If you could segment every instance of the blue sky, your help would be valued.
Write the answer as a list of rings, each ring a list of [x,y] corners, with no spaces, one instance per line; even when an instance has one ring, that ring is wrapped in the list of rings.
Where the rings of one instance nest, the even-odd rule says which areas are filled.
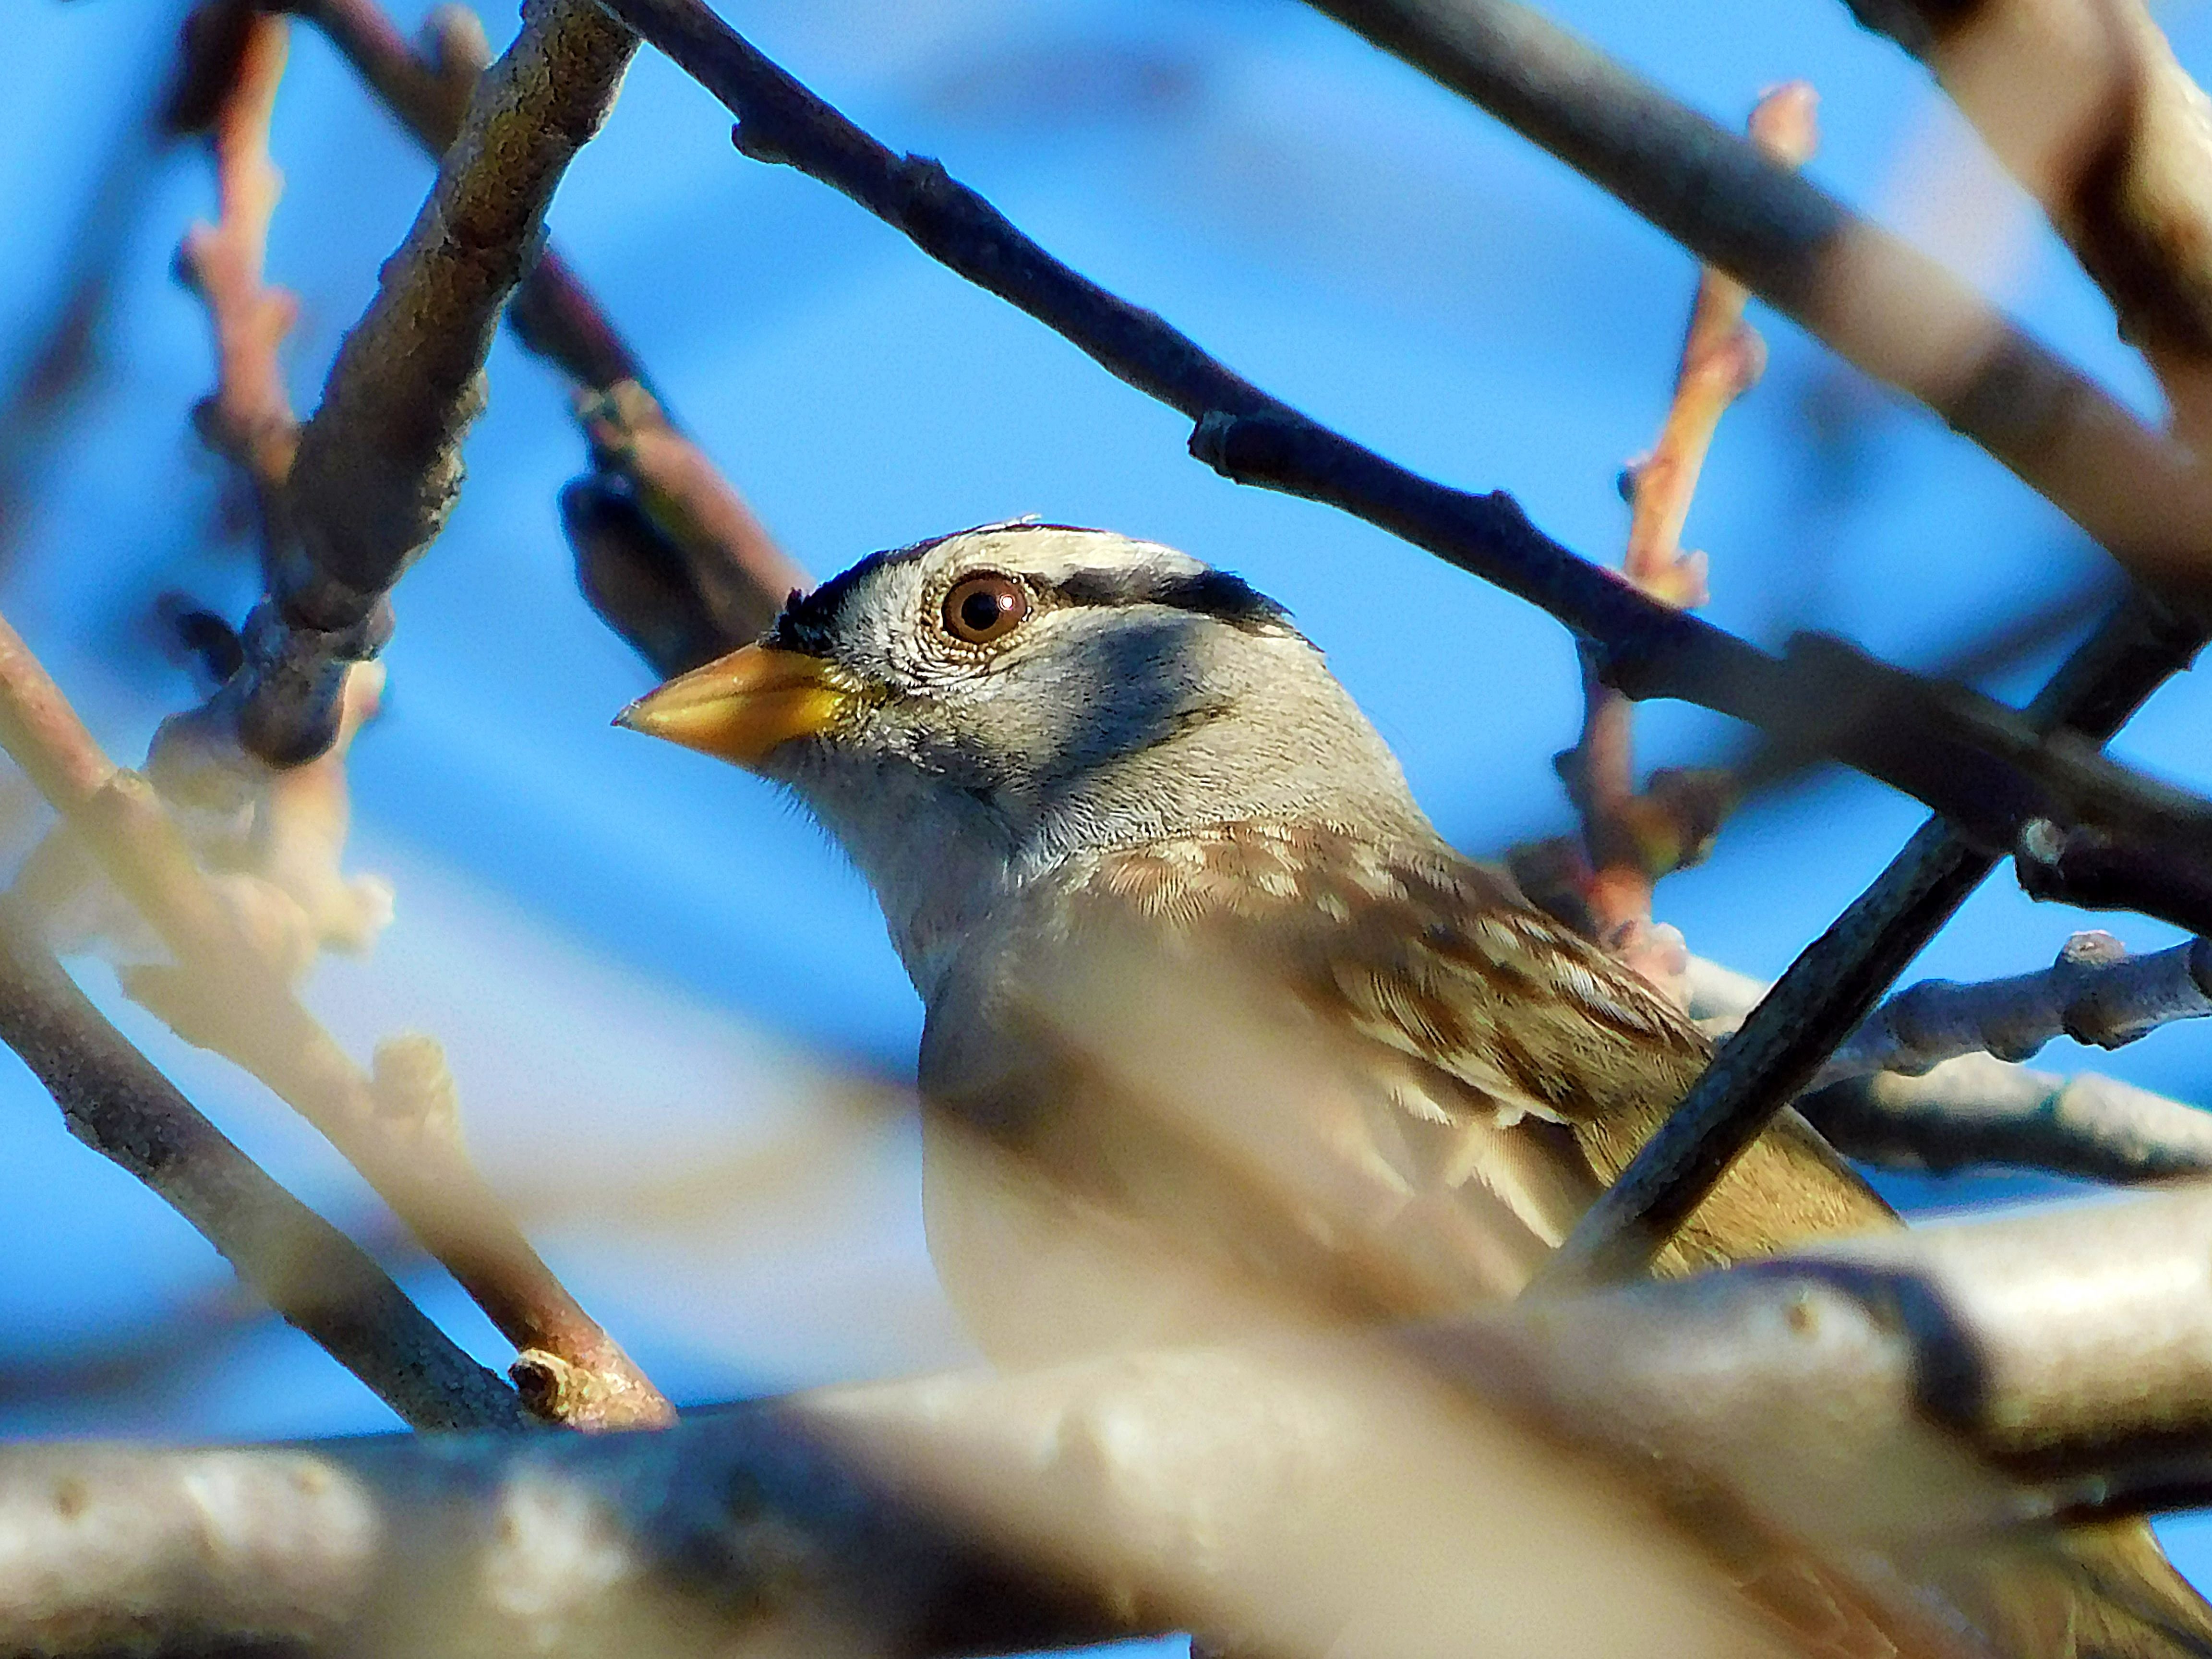
[[[799,1192],[762,1174],[769,1152],[819,1129],[826,1064],[906,1070],[921,1019],[866,892],[813,829],[757,781],[606,726],[651,678],[577,598],[554,500],[583,460],[556,377],[502,339],[453,524],[399,590],[388,709],[356,750],[356,866],[393,875],[399,918],[370,961],[331,964],[313,997],[357,1053],[394,1029],[431,1029],[453,1048],[471,1139],[586,1301],[672,1390],[699,1398],[955,1362],[966,1352],[928,1281],[903,1126],[848,1109]],[[1399,460],[1462,485],[1510,488],[1546,528],[1593,556],[1616,556],[1625,519],[1613,482],[1662,415],[1693,271],[1683,254],[1558,164],[1291,0],[840,0],[731,8],[737,26],[894,146],[934,154],[1077,268],[1171,319],[1248,376]],[[823,575],[872,549],[1028,511],[1164,539],[1242,573],[1290,605],[1387,734],[1441,828],[1478,853],[1566,822],[1550,762],[1577,718],[1573,651],[1547,618],[1340,514],[1226,485],[1183,455],[1184,424],[811,180],[737,157],[720,106],[648,53],[553,209],[553,234],[633,341],[678,414],[802,562]],[[1723,428],[1688,532],[1712,556],[1715,620],[1765,642],[1816,624],[1913,664],[2093,575],[2097,558],[2054,514],[1940,425],[1841,371],[1790,325],[1765,317],[1769,374]],[[204,161],[182,149],[138,172],[92,380],[36,451],[0,549],[0,603],[122,759],[192,693],[146,623],[155,594],[175,588],[236,617],[252,597],[251,551],[219,513],[221,477],[185,422],[212,375],[202,316],[167,274],[176,238],[212,204]],[[1829,0],[1574,0],[1554,12],[1691,101],[1733,123],[1768,84],[1808,76],[1823,94],[1819,180],[1950,258],[2140,409],[2154,396],[2097,299],[1902,58]],[[0,1072],[0,1319],[11,1362],[61,1363],[220,1291],[221,1263],[152,1199],[67,1139],[27,1077]],[[149,4],[17,0],[9,31],[35,76],[0,113],[0,189],[16,245],[0,269],[0,374],[15,376],[82,251],[86,203],[131,135],[167,45]],[[298,30],[272,142],[288,179],[269,261],[303,307],[287,368],[303,410],[428,186],[428,167],[311,32]],[[1771,974],[1888,858],[1919,813],[1874,785],[1833,778],[1741,815],[1705,866],[1666,884],[1660,908],[1705,955]],[[381,1408],[290,1332],[254,1322],[146,1386],[27,1404],[0,1393],[0,1431],[254,1436],[382,1427]],[[118,1004],[107,969],[83,963],[85,982],[234,1135],[341,1221],[372,1213],[357,1182],[269,1098]],[[2039,965],[2082,920],[1991,884],[1917,970],[1965,978]],[[2118,749],[2203,788],[2207,693],[2187,681],[2164,691]],[[2180,1028],[2096,1064],[2187,1099],[2212,1097],[2212,1033]],[[1648,759],[1693,758],[1730,735],[1717,718],[1662,706],[1642,716]],[[500,1346],[434,1273],[410,1280],[488,1358]],[[1920,1206],[1984,1201],[2021,1183],[1914,1182],[1895,1190]],[[2212,70],[2212,21],[2201,6],[2170,16],[2185,62]],[[19,791],[0,801],[11,847],[38,828]],[[2103,919],[2136,946],[2168,942],[2154,924]]]

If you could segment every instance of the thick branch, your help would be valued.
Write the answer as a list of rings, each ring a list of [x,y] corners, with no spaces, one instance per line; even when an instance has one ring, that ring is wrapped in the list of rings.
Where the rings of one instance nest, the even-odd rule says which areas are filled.
[[[526,275],[506,313],[524,347],[556,364],[578,386],[579,418],[592,445],[596,475],[576,482],[564,496],[563,515],[586,598],[665,678],[757,638],[792,587],[810,586],[804,572],[782,552],[714,466],[666,414],[638,360],[580,281],[550,248]],[[410,47],[373,0],[300,0],[293,9],[323,28],[367,82],[433,155],[450,145],[476,70],[450,19],[424,55]]]
[[[82,837],[109,878],[142,914],[173,958],[173,965],[131,970],[125,986],[187,1039],[242,1065],[305,1117],[359,1170],[521,1352],[517,1372],[536,1407],[580,1427],[665,1423],[672,1408],[545,1267],[467,1157],[434,1090],[390,1085],[365,1075],[296,999],[283,968],[210,885],[161,799],[143,778],[114,768],[20,637],[0,620],[0,743]]]
[[[524,1420],[520,1400],[496,1376],[472,1360],[424,1316],[365,1252],[283,1190],[197,1110],[88,1000],[42,947],[10,900],[0,899],[0,1035],[52,1093],[72,1134],[146,1183],[205,1237],[258,1295],[361,1380],[407,1423],[418,1429],[514,1427]]]
[[[324,32],[362,80],[432,157],[441,157],[453,143],[486,58],[481,33],[468,13],[453,6],[433,14],[424,51],[411,46],[374,0],[297,0],[289,9]],[[627,381],[647,384],[645,370],[586,289],[556,251],[547,247],[525,276],[507,308],[507,320],[526,348],[555,363],[581,387],[601,392]]]
[[[2115,308],[2122,335],[2142,349],[2165,387],[2181,435],[2202,449],[2212,418],[2212,112],[2141,0],[2001,0],[1962,9],[1928,0],[1850,0],[1861,23],[1894,40],[1927,64],[2002,161],[2036,198]]]
[[[850,1643],[890,1655],[957,1654],[1177,1626],[1243,1648],[1296,1656],[1487,1652],[1722,1655],[1837,1650],[1838,1619],[1858,1624],[1851,1650],[1960,1654],[1946,1620],[1980,1621],[1977,1572],[2056,1516],[2106,1516],[2204,1498],[2203,1443],[2212,1421],[2212,1195],[2194,1192],[1837,1245],[1804,1257],[1516,1309],[1379,1345],[1347,1339],[1117,1356],[1021,1376],[957,1376],[831,1391],[696,1416],[663,1436],[359,1441],[255,1452],[27,1446],[0,1452],[0,1644],[86,1650],[132,1633],[185,1652],[248,1631],[363,1653],[489,1651],[771,1654]],[[1735,1590],[1771,1620],[1747,1626]]]
[[[1514,0],[1315,0],[1313,3],[1559,156],[1705,260],[1729,272],[1864,371],[1918,399],[2071,517],[2136,577],[2195,607],[2212,598],[2212,475],[2148,430],[2083,374],[2008,321],[1939,264],[1856,216],[1825,192]]]
[[[1577,1225],[1539,1281],[1554,1286],[1577,1279],[1624,1276],[1642,1270],[1780,1109],[1806,1089],[1827,1057],[1868,1018],[1881,994],[1994,866],[1994,858],[1934,817],[1822,936],[1802,952],[1715,1059],[1675,1111]],[[2110,737],[2166,678],[2187,666],[2205,639],[2144,596],[2131,598],[2066,660],[2031,704],[2027,716],[2043,729],[2065,727],[2100,743]]]
[[[295,763],[319,753],[337,735],[338,696],[347,664],[374,653],[389,628],[385,593],[441,527],[460,484],[459,439],[482,404],[481,370],[501,309],[535,256],[543,215],[567,163],[604,118],[635,46],[632,36],[586,0],[531,0],[518,40],[483,79],[434,190],[404,244],[385,268],[378,297],[341,347],[317,412],[302,431],[287,495],[297,549],[278,572],[270,599],[247,632],[248,675],[223,696],[245,746],[276,764]]]
[[[1937,806],[1984,848],[2006,850],[2034,818],[2094,824],[2165,847],[2184,862],[2212,864],[2212,817],[2203,802],[2124,773],[2083,744],[2045,741],[2030,721],[1968,691],[1929,686],[1833,642],[1804,636],[1780,662],[1711,624],[1655,601],[1544,536],[1502,492],[1478,497],[1416,477],[1302,416],[1237,376],[1156,316],[1106,293],[1048,255],[933,162],[896,156],[769,62],[695,0],[607,0],[615,11],[690,71],[740,116],[738,143],[747,154],[793,165],[848,194],[951,268],[1054,327],[1117,376],[1195,419],[1193,451],[1225,476],[1336,504],[1540,605],[1597,645],[1609,680],[1635,696],[1681,696],[1770,728],[1778,727]]]

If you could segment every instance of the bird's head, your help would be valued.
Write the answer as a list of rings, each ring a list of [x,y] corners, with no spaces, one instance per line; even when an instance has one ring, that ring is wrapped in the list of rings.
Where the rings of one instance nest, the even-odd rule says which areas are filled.
[[[1165,546],[1095,530],[1023,522],[986,526],[870,557],[788,605],[762,641],[674,679],[625,710],[618,723],[727,759],[790,787],[822,820],[875,884],[897,937],[916,881],[962,889],[959,911],[1084,848],[1122,845],[1238,818],[1318,819],[1394,829],[1420,821],[1394,757],[1281,608],[1240,580]]]

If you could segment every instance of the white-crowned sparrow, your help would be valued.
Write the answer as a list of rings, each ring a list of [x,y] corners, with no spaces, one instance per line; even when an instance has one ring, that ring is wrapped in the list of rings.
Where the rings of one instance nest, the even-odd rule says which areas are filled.
[[[926,1209],[932,1252],[955,1304],[994,1355],[1034,1360],[1104,1345],[1212,1334],[1254,1319],[1428,1316],[1512,1293],[1698,1075],[1709,1045],[1680,1012],[1602,951],[1528,904],[1503,874],[1457,855],[1421,814],[1389,750],[1282,610],[1239,580],[1163,546],[1100,532],[1028,522],[992,526],[870,557],[787,608],[763,641],[672,681],[624,713],[623,724],[732,760],[791,787],[872,882],[927,1013],[920,1077],[929,1114]],[[1784,1112],[1692,1218],[1662,1264],[1676,1270],[1764,1253],[1809,1235],[1890,1224],[1890,1212],[1800,1118]],[[2212,1620],[2141,1534],[2118,1529],[2069,1562],[2031,1624],[2051,1652],[2212,1652]]]

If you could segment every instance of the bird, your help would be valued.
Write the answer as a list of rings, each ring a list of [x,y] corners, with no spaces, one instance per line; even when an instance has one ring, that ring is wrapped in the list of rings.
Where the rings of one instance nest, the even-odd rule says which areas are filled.
[[[1424,815],[1393,752],[1285,610],[1242,579],[1156,541],[1024,519],[979,526],[872,555],[787,605],[760,641],[672,679],[617,716],[618,724],[738,763],[796,795],[870,883],[926,1013],[920,1056],[927,1243],[947,1294],[988,1354],[1012,1364],[1249,1331],[1446,1317],[1515,1296],[1699,1075],[1711,1043],[1662,992],[1523,896],[1504,872],[1459,854]],[[2137,1523],[2076,1531],[2030,1561],[1946,1581],[2006,1652],[2121,1656],[2212,1655],[2212,1614]],[[1892,1211],[1801,1116],[1784,1109],[1659,1255],[1656,1271],[1678,1274],[1767,1255],[1806,1239],[1899,1224]]]

